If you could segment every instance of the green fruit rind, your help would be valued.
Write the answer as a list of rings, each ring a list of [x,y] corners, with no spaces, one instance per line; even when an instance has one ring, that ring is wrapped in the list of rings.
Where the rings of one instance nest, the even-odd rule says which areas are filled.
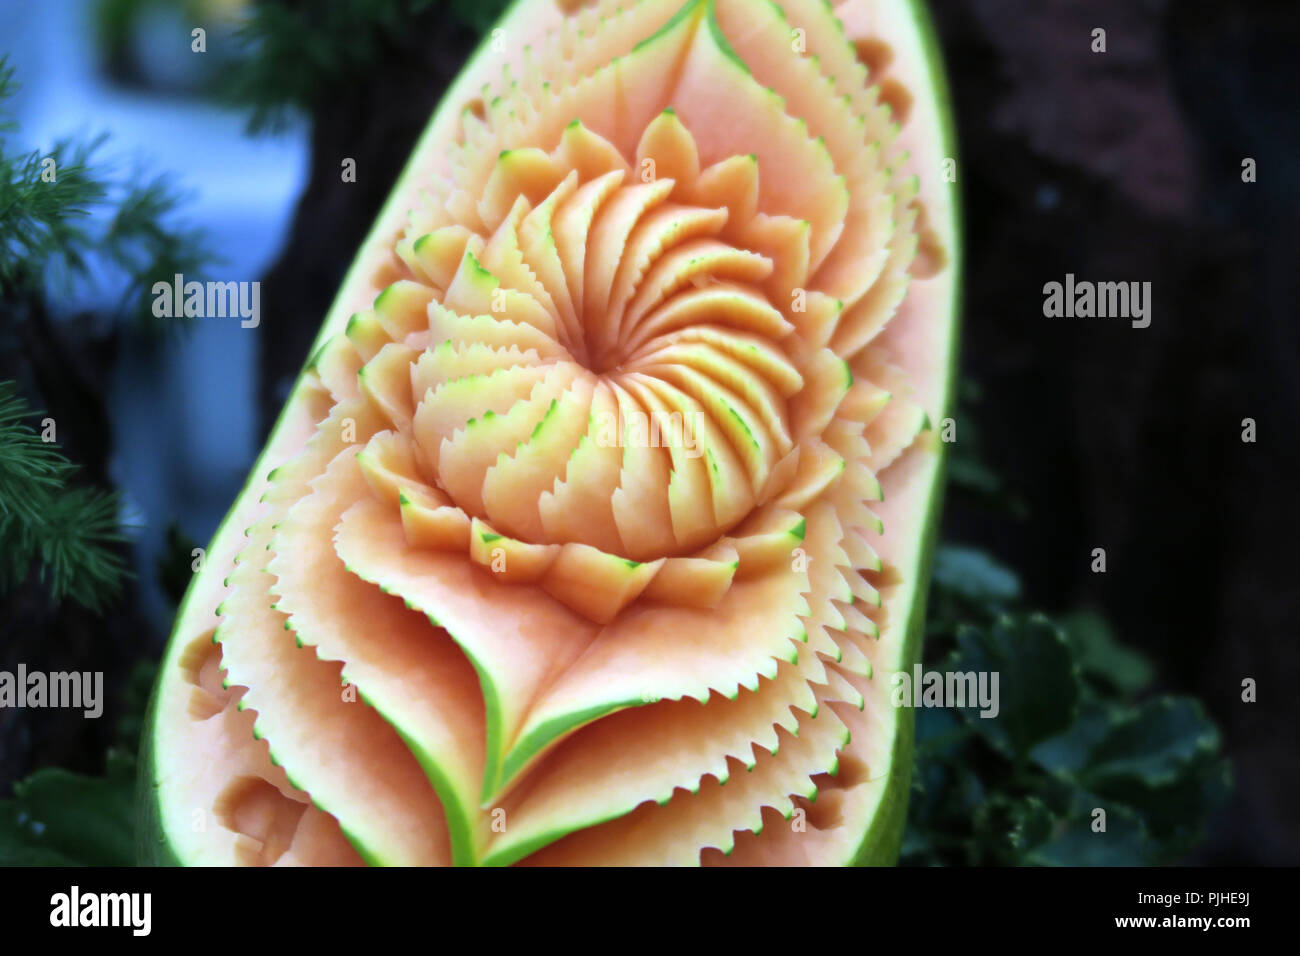
[[[886,787],[874,815],[850,859],[855,866],[891,866],[897,863],[906,822],[911,786],[915,732],[915,713],[910,709],[894,709],[900,720],[895,732]],[[947,461],[947,443],[938,442],[928,481],[930,492],[916,561],[905,580],[911,583],[912,593],[905,640],[893,671],[909,671],[921,658],[927,595],[942,509]],[[958,144],[952,100],[933,19],[924,0],[907,0],[926,66],[937,117],[943,156],[958,159]],[[956,391],[963,275],[961,193],[955,183],[949,185],[952,245],[950,249],[953,292],[949,299],[947,372],[941,406],[946,416],[951,414]]]

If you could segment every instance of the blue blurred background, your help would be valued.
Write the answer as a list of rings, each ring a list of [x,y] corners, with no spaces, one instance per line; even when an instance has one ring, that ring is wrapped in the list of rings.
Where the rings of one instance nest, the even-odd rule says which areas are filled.
[[[0,6],[0,53],[8,52],[20,88],[10,105],[17,124],[13,146],[48,152],[59,139],[111,134],[99,156],[128,175],[168,173],[186,198],[178,214],[202,231],[220,259],[205,279],[244,281],[259,280],[280,252],[295,205],[306,181],[309,154],[307,120],[294,116],[273,132],[249,133],[247,111],[223,105],[207,93],[211,71],[221,67],[221,48],[229,46],[241,3],[97,3],[90,0],[5,0]],[[156,633],[166,633],[174,608],[161,592],[155,572],[169,523],[176,521],[190,538],[204,545],[229,507],[261,442],[257,376],[260,329],[243,329],[238,319],[200,319],[187,332],[158,342],[126,338],[107,395],[113,431],[112,477],[123,493],[144,611]],[[114,294],[114,274],[102,269],[92,271],[92,282],[58,282],[48,287],[52,304],[70,313]],[[192,52],[191,28],[205,23],[208,54]],[[113,76],[114,57],[127,74]],[[111,31],[103,22],[106,17],[120,18]]]

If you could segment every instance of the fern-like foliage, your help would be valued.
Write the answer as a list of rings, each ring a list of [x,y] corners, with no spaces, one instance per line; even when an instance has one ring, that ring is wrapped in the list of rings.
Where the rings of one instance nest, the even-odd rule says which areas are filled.
[[[166,176],[151,176],[136,166],[120,174],[99,157],[108,137],[100,136],[84,141],[62,140],[48,152],[12,150],[8,137],[15,127],[3,107],[16,88],[12,68],[0,57],[0,317],[6,327],[21,321],[33,302],[89,274],[91,264],[104,264],[114,271],[123,291],[110,317],[149,335],[185,328],[185,318],[157,319],[151,309],[153,282],[170,280],[177,273],[197,278],[216,260],[199,230],[174,223],[174,214],[185,197]]]
[[[77,468],[63,456],[56,444],[47,441],[28,423],[34,416],[11,382],[0,382],[0,596],[26,583],[34,575],[56,602],[69,598],[96,611],[117,592],[128,572],[118,546],[123,540],[118,520],[119,496],[97,489],[74,486]]]

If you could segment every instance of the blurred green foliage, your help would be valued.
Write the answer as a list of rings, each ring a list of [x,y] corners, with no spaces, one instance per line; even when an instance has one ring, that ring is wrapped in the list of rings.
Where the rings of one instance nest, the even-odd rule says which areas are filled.
[[[237,70],[247,54],[236,37],[239,26],[256,0],[89,0],[96,54],[101,69],[118,84],[143,90],[155,95],[211,95],[221,89],[233,70]],[[202,46],[198,45],[197,29],[202,29]]]
[[[1031,609],[1018,575],[983,549],[945,542],[935,552],[928,606],[924,669],[942,672],[999,673],[998,715],[982,717],[977,708],[917,709],[913,791],[901,862],[915,865],[1154,865],[1178,862],[1197,846],[1213,813],[1225,802],[1230,788],[1230,767],[1222,755],[1218,730],[1195,699],[1152,693],[1157,671],[1147,657],[1117,641],[1103,615],[1085,608],[1052,619]],[[952,446],[948,475],[950,496],[1014,521],[1027,517],[1025,504],[983,458],[978,425],[981,394],[978,384],[963,378],[958,393],[959,440]]]
[[[82,317],[106,339],[122,328],[157,336],[183,327],[185,320],[158,319],[151,308],[153,282],[177,273],[198,274],[213,260],[199,232],[170,222],[181,199],[165,177],[149,178],[136,169],[120,176],[96,158],[105,138],[57,143],[49,153],[13,148],[14,124],[6,106],[16,88],[12,69],[0,57],[0,349],[19,353],[17,366],[49,385],[71,388],[78,366],[56,310],[77,282],[96,282],[108,304],[94,316]],[[21,390],[32,382],[0,382],[0,598],[35,576],[55,605],[67,598],[97,611],[119,588],[127,570],[120,548],[119,497],[109,489],[82,486],[78,467],[68,460],[33,411]]]
[[[110,324],[123,324],[148,335],[164,334],[184,327],[184,320],[160,319],[152,311],[152,284],[161,278],[169,281],[176,273],[199,276],[215,261],[201,231],[172,221],[184,198],[166,175],[150,176],[140,167],[117,171],[99,156],[107,137],[58,141],[50,151],[15,150],[8,136],[15,128],[5,104],[16,88],[12,70],[0,56],[0,334],[4,347],[23,322],[49,322],[53,298],[70,293],[73,281],[101,280],[109,305],[104,309]]]
[[[118,590],[129,571],[117,546],[123,539],[118,526],[119,496],[106,490],[75,486],[78,468],[64,457],[56,443],[46,442],[28,422],[36,416],[16,394],[12,382],[0,382],[0,597],[25,583],[34,572],[54,604],[69,598],[93,610],[99,610]]]
[[[1178,862],[1202,839],[1208,818],[1225,800],[1230,787],[1230,768],[1221,755],[1219,733],[1196,699],[1149,693],[1155,670],[1141,654],[1117,642],[1100,615],[1085,611],[1055,621],[1023,609],[1017,575],[981,551],[944,545],[936,556],[926,637],[926,670],[999,673],[999,710],[995,717],[982,717],[977,707],[917,710],[917,742],[912,801],[901,861],[919,865],[1157,865]]]
[[[141,661],[132,672],[126,694],[126,707],[117,729],[117,742],[106,754],[106,775],[97,778],[57,768],[42,768],[15,786],[14,797],[0,801],[0,866],[131,866],[135,864],[136,750],[157,665]]]

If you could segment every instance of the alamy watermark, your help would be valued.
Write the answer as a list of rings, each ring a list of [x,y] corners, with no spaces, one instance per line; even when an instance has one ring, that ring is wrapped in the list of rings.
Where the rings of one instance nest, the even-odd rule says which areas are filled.
[[[50,926],[58,928],[76,928],[80,927],[101,928],[129,928],[134,936],[149,936],[151,931],[151,892],[82,892],[78,885],[72,885],[69,892],[53,894],[50,899]]]
[[[653,411],[649,415],[640,411],[623,411],[618,412],[604,411],[594,415],[596,427],[596,443],[599,447],[634,448],[681,448],[689,459],[699,458],[703,453],[697,437],[701,415],[697,412],[690,413]]]
[[[152,311],[154,316],[160,318],[215,318],[240,317],[242,328],[256,328],[260,323],[260,281],[245,282],[187,281],[178,272],[171,282],[159,281],[152,285],[153,302]]]
[[[1074,273],[1067,273],[1064,283],[1055,281],[1047,282],[1043,287],[1043,316],[1054,318],[1129,318],[1133,328],[1147,328],[1151,322],[1151,282],[1094,282],[1087,280],[1076,281]]]
[[[85,718],[98,719],[103,713],[103,672],[55,672],[29,671],[24,663],[19,663],[16,672],[0,671],[0,708],[59,708],[82,709]]]
[[[972,709],[978,708],[980,718],[996,718],[1000,711],[999,692],[999,671],[964,672],[952,671],[947,672],[931,671],[923,672],[919,662],[910,674],[904,670],[894,673],[891,678],[891,701],[895,707],[910,707]]]

